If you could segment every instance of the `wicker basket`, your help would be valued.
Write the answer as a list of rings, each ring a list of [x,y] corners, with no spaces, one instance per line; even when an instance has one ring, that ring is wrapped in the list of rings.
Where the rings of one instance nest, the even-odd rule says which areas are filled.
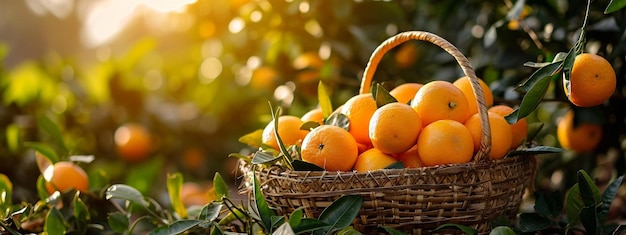
[[[494,161],[487,159],[491,144],[490,129],[483,94],[477,78],[467,59],[458,49],[441,37],[427,32],[412,31],[398,34],[383,42],[374,52],[365,70],[361,86],[360,93],[368,93],[371,81],[377,65],[385,53],[394,47],[408,40],[420,40],[430,42],[444,49],[456,59],[466,76],[470,78],[472,87],[477,97],[482,126],[482,143],[478,152],[469,163],[407,169],[387,169],[368,172],[290,171],[278,166],[260,168],[255,172],[267,201],[280,214],[288,214],[298,208],[303,208],[307,216],[315,218],[336,199],[343,195],[362,195],[364,200],[359,214],[353,223],[355,229],[367,233],[376,233],[378,227],[383,225],[413,234],[428,234],[440,225],[448,223],[462,224],[478,230],[480,234],[487,234],[490,230],[489,222],[502,215],[514,217],[520,205],[525,189],[533,181],[536,165],[534,156],[517,156]],[[251,176],[251,165],[241,164],[241,170]],[[250,182],[250,177],[245,177],[245,181]],[[439,231],[446,234],[452,231]]]

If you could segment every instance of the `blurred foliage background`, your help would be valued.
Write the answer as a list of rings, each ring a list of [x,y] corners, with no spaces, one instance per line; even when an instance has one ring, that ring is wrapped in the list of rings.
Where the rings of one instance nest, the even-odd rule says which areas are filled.
[[[317,105],[317,83],[322,80],[328,87],[335,107],[357,93],[360,77],[371,53],[380,42],[401,31],[416,30],[430,31],[450,41],[469,58],[478,75],[488,83],[496,97],[496,103],[518,104],[523,96],[514,88],[535,70],[522,65],[526,62],[549,62],[559,52],[567,52],[578,37],[585,15],[586,1],[572,0],[525,1],[500,0],[496,1],[416,0],[381,1],[284,0],[188,0],[184,1],[116,0],[31,0],[21,1],[0,1],[0,127],[0,172],[8,175],[15,185],[15,200],[36,201],[35,182],[39,174],[35,163],[33,150],[24,146],[24,142],[53,142],[38,126],[36,118],[44,114],[59,125],[73,155],[95,155],[95,161],[83,166],[89,172],[92,189],[100,189],[113,182],[127,183],[146,193],[160,195],[165,191],[165,172],[181,171],[188,181],[207,182],[217,170],[236,184],[235,160],[227,157],[229,153],[252,151],[237,141],[240,136],[264,127],[271,118],[268,103],[281,106],[286,113],[300,116]],[[594,108],[593,119],[604,124],[603,142],[591,153],[575,153],[567,150],[564,154],[540,156],[536,187],[540,191],[562,190],[574,183],[576,170],[585,169],[593,173],[599,183],[606,183],[612,176],[624,174],[625,124],[624,75],[626,13],[622,10],[608,15],[603,13],[608,1],[599,0],[592,3],[588,21],[586,52],[602,55],[612,63],[618,78],[616,93],[607,104]],[[374,79],[389,88],[404,82],[452,81],[463,75],[453,58],[442,50],[424,42],[411,42],[391,51],[383,60]],[[539,145],[559,146],[555,133],[557,119],[572,108],[563,93],[562,84],[554,82],[545,102],[528,118],[530,122],[544,124],[536,140]],[[147,128],[153,137],[149,156],[141,161],[128,162],[117,153],[113,136],[116,129],[126,123],[137,123]],[[620,192],[621,204],[626,196],[626,192]]]

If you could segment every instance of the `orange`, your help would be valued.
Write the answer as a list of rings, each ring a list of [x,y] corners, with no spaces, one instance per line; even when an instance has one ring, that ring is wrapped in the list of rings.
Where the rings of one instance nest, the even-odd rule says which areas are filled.
[[[469,77],[465,76],[456,80],[453,85],[459,88],[463,93],[466,97],[468,101],[469,111],[470,115],[478,113],[477,99],[471,86]],[[488,108],[492,106],[494,101],[493,93],[487,85],[483,80],[480,79],[478,80],[483,91],[486,106]]]
[[[316,122],[321,125],[323,125],[324,119],[323,113],[321,108],[317,108],[312,110],[311,110],[303,115],[301,118],[302,121],[306,123],[307,122]]]
[[[191,171],[195,171],[200,170],[202,169],[205,162],[204,158],[204,154],[203,150],[198,147],[192,147],[185,149],[182,155],[182,164],[185,169]]]
[[[342,108],[341,113],[347,116],[350,122],[349,131],[354,137],[357,142],[362,144],[369,145],[372,143],[369,137],[369,126],[370,120],[377,107],[376,103],[371,93],[357,95],[351,98],[344,104]]]
[[[610,63],[601,56],[587,53],[582,53],[576,57],[571,72],[570,80],[568,83],[564,78],[563,80],[565,93],[573,104],[580,107],[590,107],[600,105],[609,99],[613,94],[616,88],[616,75],[614,70]]]
[[[426,84],[417,92],[411,105],[416,111],[420,117],[422,122],[422,125],[425,126],[435,121],[444,119],[453,120],[463,123],[470,116],[469,111],[469,107],[467,99],[461,90],[449,82],[443,81],[433,81]]]
[[[492,112],[488,112],[488,116],[491,136],[491,150],[489,156],[491,160],[503,158],[511,148],[511,142],[513,138],[513,132],[511,127],[505,119],[498,114]],[[465,125],[469,130],[472,135],[475,154],[479,149],[481,144],[482,130],[482,124],[478,113],[473,115],[466,121]]]
[[[422,128],[422,125],[419,117],[415,111],[407,104],[394,102],[385,105],[376,110],[370,119],[369,128],[369,137],[371,140],[373,147],[378,149],[383,152],[389,154],[396,154],[404,152],[411,148],[417,142],[417,138]]]
[[[398,160],[391,156],[382,152],[376,148],[372,148],[364,152],[359,155],[354,166],[354,170],[358,172],[363,172],[382,169],[398,161]]]
[[[193,182],[185,182],[182,186],[180,197],[182,202],[185,207],[195,206],[203,206],[217,199],[217,195],[215,192],[214,188],[206,186]]]
[[[270,91],[274,91],[276,84],[277,79],[278,81],[278,72],[272,67],[263,66],[256,69],[252,72],[251,81],[250,79],[249,85],[254,88],[259,89]]]
[[[325,61],[321,58],[317,52],[305,52],[294,59],[292,66],[297,72],[296,79],[296,85],[298,90],[307,95],[312,96],[317,95],[317,89],[318,83],[322,74],[321,74]]]
[[[399,68],[408,68],[412,66],[416,63],[418,56],[418,48],[415,42],[408,42],[401,45],[400,45],[394,57],[395,61]]]
[[[114,134],[114,140],[117,152],[123,159],[131,162],[135,162],[140,161],[146,158],[150,152],[152,147],[152,137],[149,131],[143,125],[136,123],[127,123],[117,128]]]
[[[300,130],[300,128],[304,122],[298,117],[289,115],[278,116],[278,133],[285,147],[288,147],[292,145],[297,144],[304,139],[308,132],[307,130]],[[276,136],[274,125],[274,121],[272,119],[266,126],[263,131],[262,136],[262,143],[271,147],[278,150],[279,146],[277,141]]]
[[[61,192],[66,192],[72,189],[75,189],[84,192],[88,191],[89,182],[88,177],[86,173],[83,169],[71,162],[63,161],[57,163],[47,168],[44,172],[44,179],[46,179],[46,188],[48,193],[51,194],[58,190]]]
[[[417,148],[417,144],[415,144],[415,145],[405,152],[400,154],[395,155],[395,158],[404,163],[405,168],[418,168],[422,166],[423,165],[421,162]]]
[[[511,149],[514,149],[521,145],[528,134],[528,124],[526,118],[522,118],[515,123],[511,125],[512,130],[513,132],[513,136],[511,144]],[[509,106],[503,105],[497,105],[488,109],[488,112],[493,112],[503,117],[504,117],[513,112],[515,110]]]
[[[424,166],[432,166],[446,164],[467,163],[472,159],[474,147],[472,136],[468,128],[458,121],[450,120],[438,120],[424,127],[417,141],[417,148],[420,159]]]
[[[350,133],[341,127],[330,125],[323,125],[314,129],[307,135],[302,144],[301,153],[302,160],[306,161],[321,167],[328,171],[348,171],[352,169],[356,161],[358,154],[358,150],[357,143]]]
[[[415,96],[415,95],[419,89],[423,86],[423,84],[417,83],[404,83],[392,89],[389,93],[400,103],[404,103],[408,104]]]
[[[557,130],[557,139],[563,148],[572,150],[581,153],[586,152],[590,152],[601,142],[603,131],[601,125],[590,123],[578,123],[574,127],[574,112],[570,110],[558,121]]]

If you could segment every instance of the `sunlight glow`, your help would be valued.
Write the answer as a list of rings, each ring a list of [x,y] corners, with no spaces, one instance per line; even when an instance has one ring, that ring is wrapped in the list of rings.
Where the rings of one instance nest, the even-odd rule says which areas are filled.
[[[216,58],[208,58],[203,61],[200,67],[200,71],[201,77],[200,79],[202,83],[209,83],[216,79],[222,72],[223,67],[221,61]]]
[[[79,4],[78,8],[78,13],[83,22],[83,28],[82,37],[85,44],[90,47],[96,47],[108,43],[119,35],[130,23],[134,19],[141,13],[146,14],[167,14],[184,11],[186,6],[198,0],[179,0],[175,1],[167,0],[101,0],[99,1],[91,1],[84,4]],[[176,24],[190,25],[188,18],[176,18],[181,22],[172,22]],[[40,2],[59,2],[68,0],[38,0]],[[143,10],[139,10],[139,6],[144,6]]]
[[[236,17],[232,19],[228,26],[229,31],[234,34],[238,33],[244,29],[245,27],[245,22],[242,18],[238,17]]]

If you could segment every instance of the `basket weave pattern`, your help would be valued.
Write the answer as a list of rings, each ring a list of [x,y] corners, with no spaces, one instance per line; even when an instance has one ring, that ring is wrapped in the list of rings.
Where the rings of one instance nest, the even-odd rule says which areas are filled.
[[[406,169],[388,169],[366,172],[291,171],[276,165],[266,168],[258,167],[254,172],[249,164],[241,164],[241,171],[246,173],[245,182],[250,185],[252,173],[256,174],[266,200],[280,214],[288,214],[299,208],[304,208],[305,215],[315,218],[336,199],[343,195],[361,195],[364,200],[359,214],[353,223],[354,228],[365,233],[376,233],[376,228],[383,225],[414,234],[428,234],[440,225],[448,223],[462,224],[478,230],[479,234],[488,234],[490,229],[489,222],[501,215],[515,217],[526,188],[534,179],[536,163],[533,155],[511,157],[493,161],[488,159],[491,143],[490,130],[483,93],[474,72],[467,59],[453,45],[436,35],[426,32],[412,31],[398,34],[382,43],[373,53],[363,75],[360,93],[368,93],[372,78],[378,63],[386,52],[392,48],[408,40],[420,40],[430,42],[442,48],[455,58],[470,81],[476,95],[482,127],[481,147],[470,163]]]

